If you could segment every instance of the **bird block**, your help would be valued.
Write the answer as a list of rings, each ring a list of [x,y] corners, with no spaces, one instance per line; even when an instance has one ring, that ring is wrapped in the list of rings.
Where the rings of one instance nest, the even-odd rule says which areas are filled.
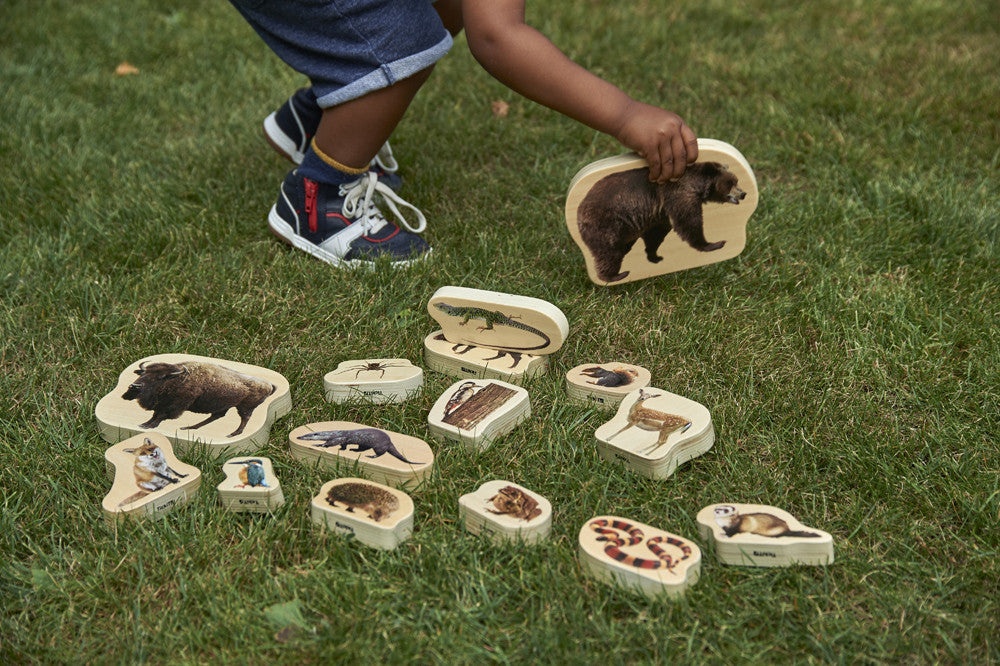
[[[446,375],[461,378],[493,378],[519,384],[525,379],[544,374],[548,366],[547,356],[508,351],[501,351],[490,348],[464,344],[455,344],[448,341],[439,329],[424,339],[424,359],[428,368]]]
[[[714,427],[709,412],[703,405],[678,395],[651,387],[636,389],[622,400],[614,417],[598,428],[595,434],[599,454],[606,459],[620,462],[633,471],[652,478],[668,478],[680,464],[701,455],[710,449],[715,439]]]
[[[548,500],[519,485],[507,481],[495,480],[483,484],[475,491],[459,497],[459,514],[469,532],[483,535],[497,542],[520,540],[531,545],[546,538],[551,531],[552,507]]]
[[[233,512],[268,513],[285,502],[279,481],[273,470],[272,462],[269,458],[258,456],[240,456],[226,460],[222,467],[226,478],[216,487],[224,507]]]
[[[423,372],[421,368],[414,366],[408,359],[393,358],[389,359],[370,359],[345,361],[339,364],[336,369],[326,374],[324,378],[325,393],[327,401],[334,403],[361,401],[379,404],[388,403],[400,403],[419,394],[423,384]]]
[[[757,567],[782,567],[794,565],[828,565],[834,562],[834,548],[832,536],[828,533],[802,524],[788,512],[772,506],[751,504],[715,504],[703,508],[696,517],[701,537],[710,543],[720,561],[726,564]]]
[[[485,450],[498,437],[510,431],[518,424],[530,416],[531,411],[528,391],[520,387],[497,380],[468,380],[457,382],[446,390],[430,409],[428,423],[431,434],[440,439],[459,442],[473,450]]]
[[[145,358],[132,364],[121,373],[116,387],[98,402],[95,413],[102,437],[111,443],[142,432],[155,432],[165,435],[181,451],[194,442],[202,443],[214,454],[241,454],[258,450],[267,444],[271,424],[291,410],[290,386],[284,376],[268,369],[236,362],[184,354],[162,354]]]
[[[412,499],[404,492],[360,478],[341,478],[325,483],[311,502],[311,518],[314,523],[327,527],[338,533],[353,537],[363,544],[380,549],[391,550],[411,536],[413,528],[414,505]]]
[[[561,347],[569,331],[568,321],[562,311],[550,303],[540,299],[462,287],[446,286],[437,290],[428,301],[428,313],[438,322],[446,339],[454,344],[473,345],[503,351],[541,355],[552,354]]]
[[[597,516],[587,521],[579,532],[579,556],[584,569],[599,579],[614,585],[638,592],[648,597],[679,596],[700,577],[701,551],[696,544],[684,538],[629,519],[613,516]]]
[[[626,395],[638,388],[647,387],[651,379],[650,371],[642,367],[625,363],[614,362],[602,364],[588,363],[576,366],[567,372],[566,377],[567,392],[571,401],[608,409],[616,407]]]
[[[648,163],[633,153],[599,160],[581,169],[572,180],[567,195],[565,212],[568,231],[584,255],[589,278],[598,285],[619,284],[727,260],[740,254],[746,246],[746,226],[759,201],[757,183],[749,163],[737,149],[724,142],[699,138],[699,157],[679,179],[661,185],[649,182]]]
[[[415,487],[430,475],[434,462],[434,453],[426,442],[418,438],[351,422],[336,421],[307,424],[294,429],[288,435],[292,457],[308,462],[317,462],[324,468],[345,472],[362,474],[377,482],[399,487]]]
[[[112,446],[105,451],[106,467],[113,475],[112,487],[101,503],[107,520],[112,523],[125,516],[135,516],[160,518],[189,500],[199,490],[201,479],[200,469],[176,459],[169,439],[159,433],[149,433],[132,437]]]

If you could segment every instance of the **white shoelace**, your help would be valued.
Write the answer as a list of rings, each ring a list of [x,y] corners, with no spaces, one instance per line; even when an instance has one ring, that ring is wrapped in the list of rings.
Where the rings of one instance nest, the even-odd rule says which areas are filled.
[[[388,221],[377,206],[371,201],[376,191],[404,228],[413,233],[422,233],[426,228],[426,219],[419,209],[401,198],[389,187],[378,181],[377,175],[369,170],[360,179],[340,186],[340,195],[345,197],[342,211],[347,218],[356,219],[371,233],[378,232]],[[411,209],[416,215],[418,223],[415,227],[402,215],[397,204]]]
[[[388,141],[380,148],[373,161],[386,173],[395,173],[399,166],[394,157],[393,152]]]

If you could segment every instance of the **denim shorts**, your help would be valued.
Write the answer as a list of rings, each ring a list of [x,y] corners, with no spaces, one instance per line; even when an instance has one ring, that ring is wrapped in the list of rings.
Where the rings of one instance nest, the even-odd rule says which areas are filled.
[[[430,66],[446,54],[452,44],[452,37],[443,26],[430,0],[230,0],[271,49],[292,68],[310,78],[320,107],[330,107],[389,86]]]

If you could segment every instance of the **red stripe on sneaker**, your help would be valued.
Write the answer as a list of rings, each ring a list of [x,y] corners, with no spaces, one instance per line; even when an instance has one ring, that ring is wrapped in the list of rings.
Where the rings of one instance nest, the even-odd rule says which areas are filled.
[[[317,201],[318,183],[304,177],[305,197],[305,207],[308,217],[308,225],[311,232],[316,233],[318,229],[317,212]]]
[[[376,239],[366,236],[362,237],[367,241],[375,243],[379,243],[387,241],[391,239],[400,232],[400,228],[395,226],[395,230],[388,236],[384,238],[380,239]]]

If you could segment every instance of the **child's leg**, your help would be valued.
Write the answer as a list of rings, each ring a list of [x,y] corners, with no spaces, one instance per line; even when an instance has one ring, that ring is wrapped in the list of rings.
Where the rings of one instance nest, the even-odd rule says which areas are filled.
[[[340,164],[357,169],[366,168],[389,137],[409,106],[416,93],[430,75],[433,67],[429,67],[388,87],[373,91],[363,96],[324,110],[314,138],[315,144],[324,153]]]

